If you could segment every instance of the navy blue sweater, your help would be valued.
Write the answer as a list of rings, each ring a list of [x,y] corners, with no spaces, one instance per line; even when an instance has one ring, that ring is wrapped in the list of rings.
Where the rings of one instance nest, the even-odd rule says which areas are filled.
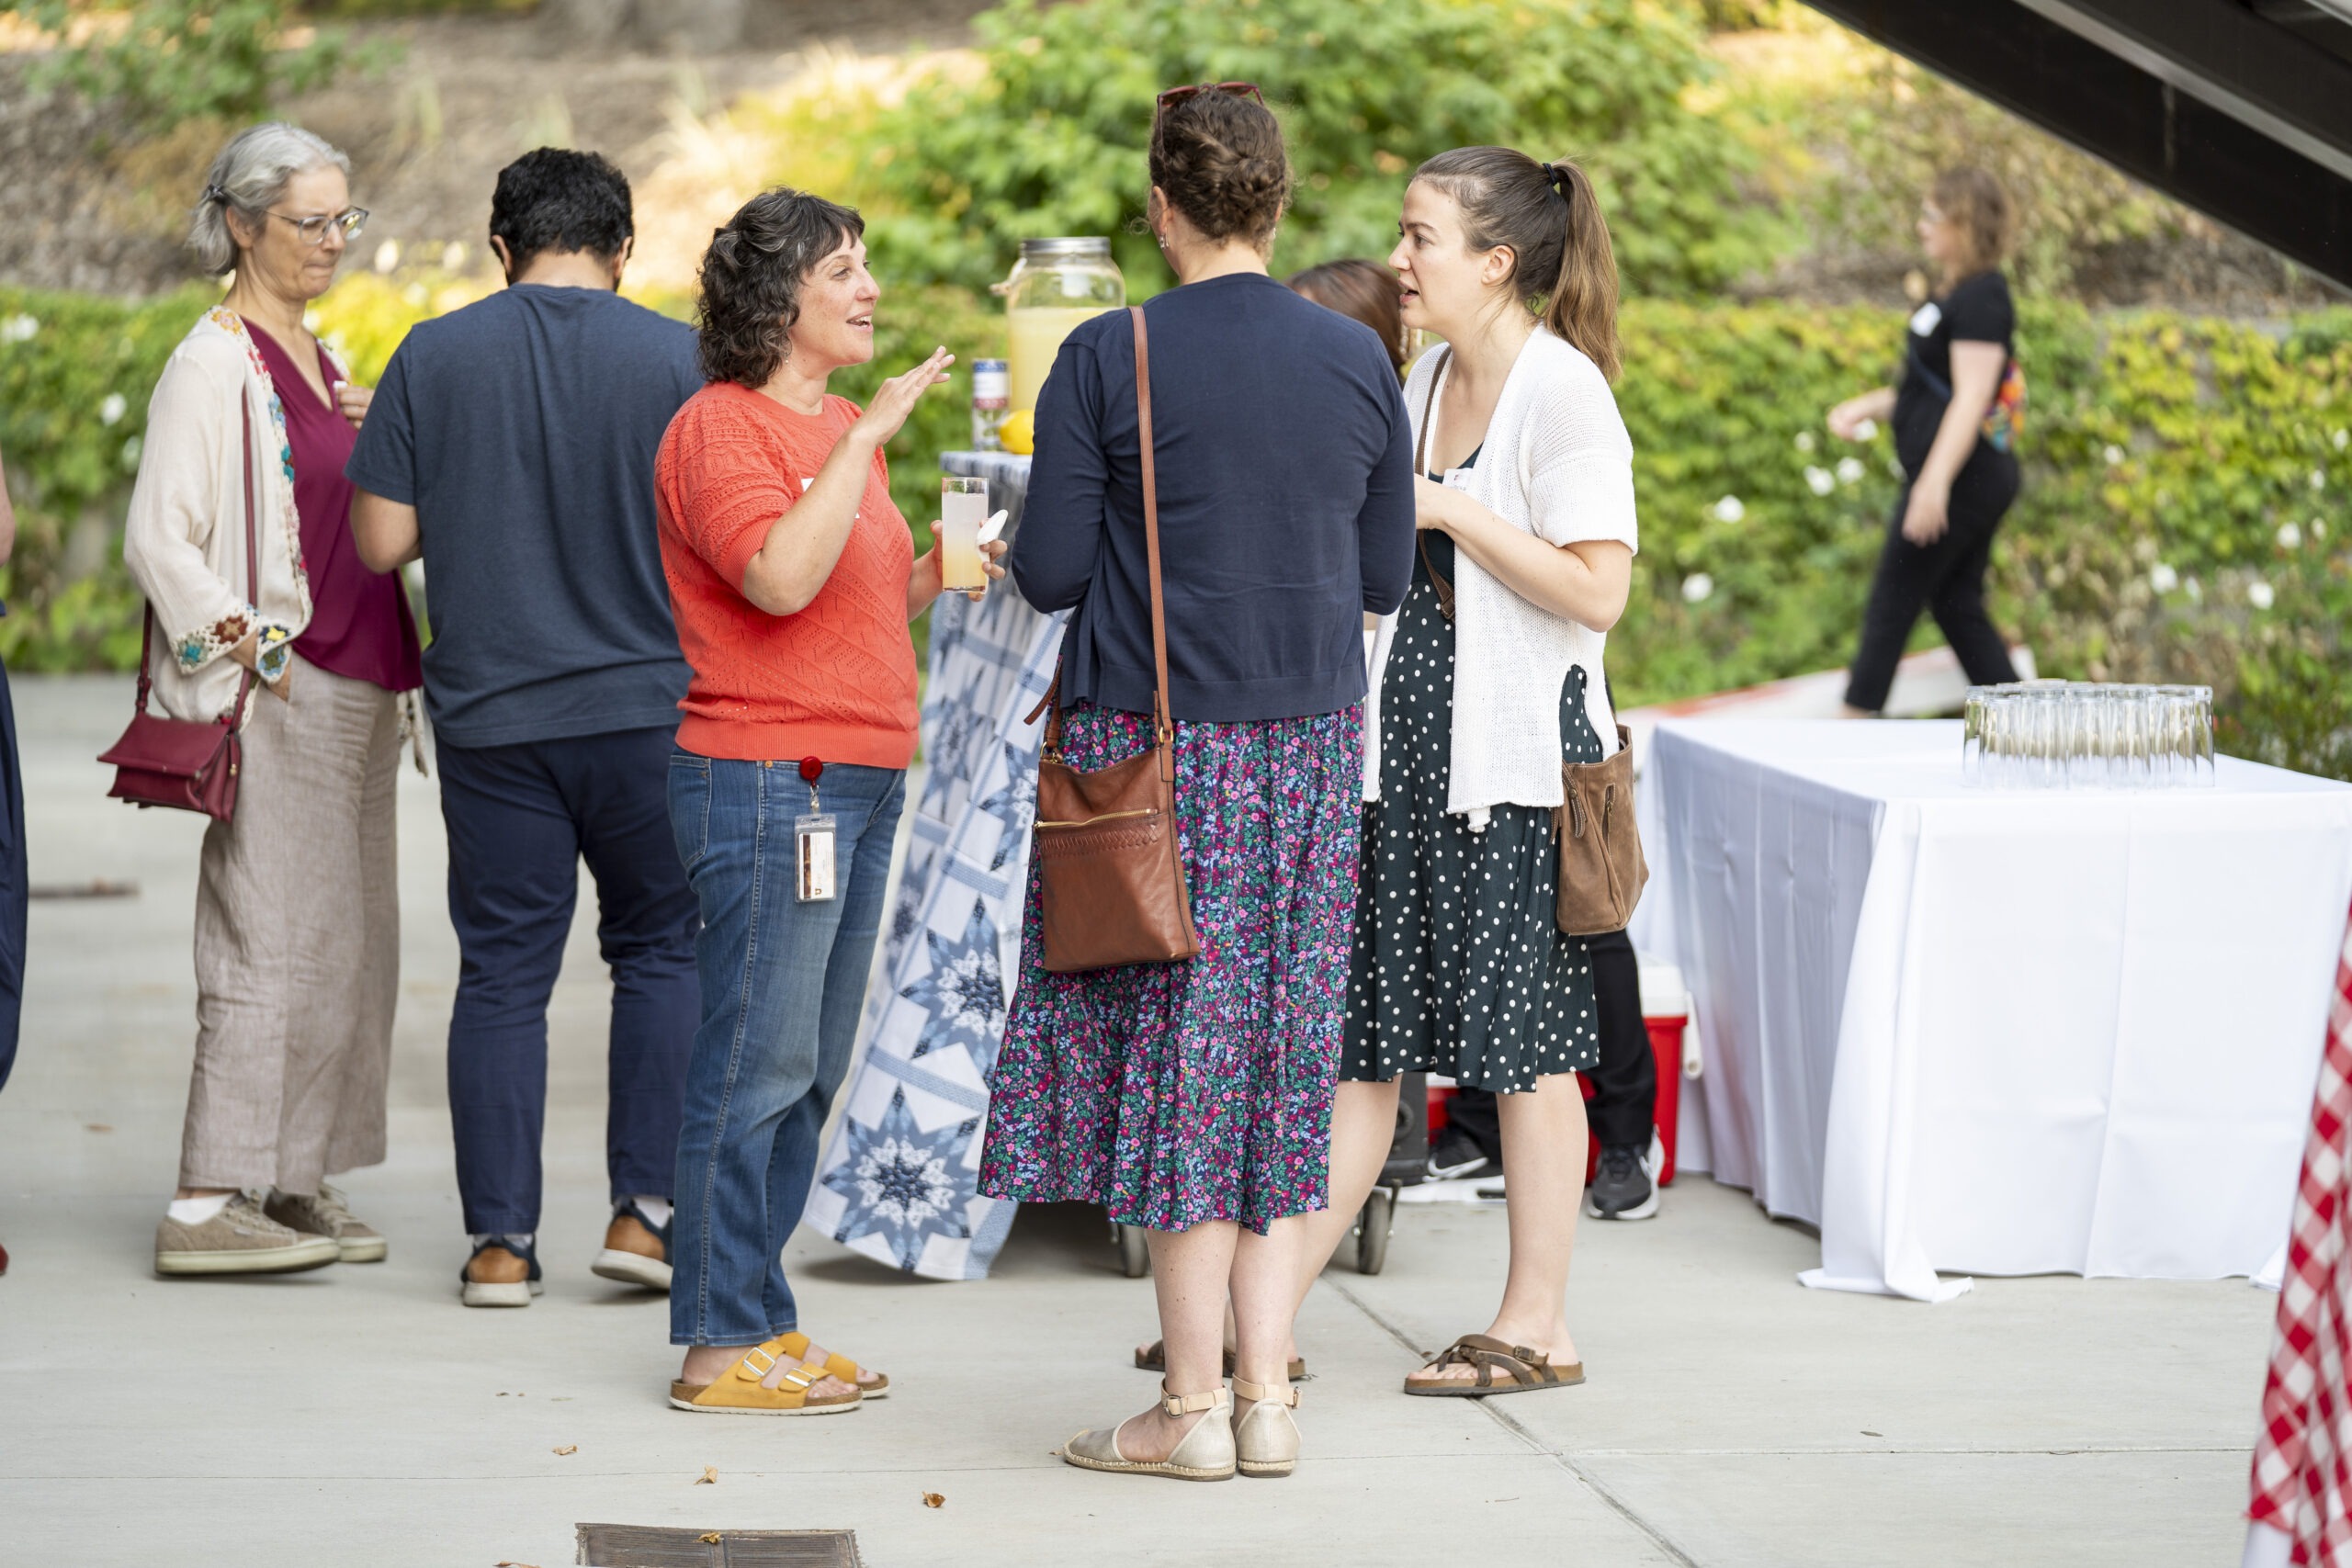
[[[1224,276],[1167,291],[1147,303],[1161,552],[1173,717],[1199,721],[1253,721],[1329,714],[1359,702],[1365,693],[1361,613],[1396,609],[1410,581],[1415,523],[1409,421],[1390,361],[1374,332],[1260,274]],[[1007,562],[1023,598],[1042,611],[1074,610],[1063,642],[1062,702],[1150,713],[1154,684],[1132,329],[1123,310],[1084,322],[1065,341],[1037,406],[1035,456],[1023,519]]]

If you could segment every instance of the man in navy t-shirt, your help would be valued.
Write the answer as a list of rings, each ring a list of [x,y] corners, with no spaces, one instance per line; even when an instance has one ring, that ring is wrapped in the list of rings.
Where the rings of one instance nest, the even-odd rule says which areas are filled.
[[[542,148],[501,171],[489,240],[510,285],[501,293],[410,332],[378,386],[346,473],[359,489],[351,517],[360,554],[373,570],[424,560],[432,639],[423,660],[449,849],[448,900],[463,958],[448,1042],[448,1083],[465,1222],[475,1246],[461,1282],[467,1305],[527,1305],[540,1276],[535,1254],[547,1073],[546,1010],[571,924],[582,855],[597,883],[601,951],[613,974],[607,1156],[615,1212],[595,1273],[663,1291],[684,1069],[700,1010],[693,946],[700,918],[675,852],[666,804],[669,753],[688,673],[675,637],[655,531],[653,459],[671,416],[701,386],[693,332],[616,294],[634,236],[630,189],[618,169],[594,153]]]

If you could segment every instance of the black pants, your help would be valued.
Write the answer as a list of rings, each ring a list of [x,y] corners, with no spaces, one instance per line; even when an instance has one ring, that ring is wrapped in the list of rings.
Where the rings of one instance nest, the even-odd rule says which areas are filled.
[[[2018,491],[2018,468],[2014,456],[1980,445],[1953,482],[1946,533],[1933,544],[1921,548],[1903,537],[1901,524],[1911,492],[1907,483],[1898,498],[1866,606],[1859,648],[1851,667],[1845,700],[1851,706],[1874,713],[1883,708],[1905,643],[1923,606],[1934,616],[1972,684],[1996,684],[2018,680],[2006,642],[1984,611],[1984,582],[1995,533]]]
[[[0,670],[0,1086],[7,1081],[17,1049],[27,941],[28,885],[22,785],[11,700],[5,670]]]
[[[548,1002],[572,919],[582,859],[597,885],[600,949],[614,979],[608,1052],[607,1168],[614,1198],[672,1195],[682,1116],[684,1073],[701,1009],[694,944],[700,909],[679,863],[667,805],[673,730],[662,728],[485,748],[440,747],[441,800],[449,844],[448,905],[460,946],[461,970],[448,1033],[448,1085],[465,1228],[475,1235],[536,1232],[541,1200],[540,1145],[547,1095]]]
[[[1587,939],[1593,968],[1600,1040],[1600,1064],[1587,1076],[1596,1093],[1585,1103],[1590,1136],[1603,1147],[1634,1146],[1646,1150],[1654,1124],[1657,1093],[1657,1066],[1641,1010],[1637,963],[1630,938],[1623,931]],[[1449,1123],[1461,1127],[1490,1159],[1502,1160],[1496,1097],[1489,1091],[1466,1089],[1459,1089],[1448,1107]]]

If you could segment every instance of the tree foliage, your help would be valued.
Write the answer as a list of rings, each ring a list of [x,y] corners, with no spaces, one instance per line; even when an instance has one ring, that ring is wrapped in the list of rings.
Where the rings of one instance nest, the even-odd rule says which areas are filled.
[[[248,120],[260,118],[286,98],[323,85],[347,68],[374,58],[356,52],[340,30],[316,29],[300,42],[291,39],[293,0],[138,0],[126,6],[97,7],[72,0],[40,0],[17,8],[44,30],[76,39],[56,52],[38,74],[117,107],[133,133],[158,130],[188,119]]]
[[[1242,0],[1208,6],[1191,0],[1012,0],[976,19],[988,69],[968,85],[942,80],[880,116],[861,180],[875,193],[873,246],[894,274],[981,287],[1002,276],[1023,237],[1112,234],[1135,293],[1149,292],[1161,274],[1148,240],[1134,228],[1147,197],[1146,155],[1156,93],[1171,84],[1227,79],[1259,83],[1283,122],[1299,188],[1279,243],[1285,269],[1343,254],[1384,254],[1392,247],[1401,187],[1413,166],[1451,146],[1498,143],[1586,162],[1609,214],[1628,289],[1653,294],[1700,293],[1765,260],[1764,214],[1734,199],[1746,156],[1737,139],[1690,103],[1713,70],[1683,13],[1644,0]]]

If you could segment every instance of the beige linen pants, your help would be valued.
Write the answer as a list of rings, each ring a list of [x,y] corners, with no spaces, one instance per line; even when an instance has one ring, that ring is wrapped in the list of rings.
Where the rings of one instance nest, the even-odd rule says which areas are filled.
[[[197,1188],[269,1188],[314,1195],[323,1176],[380,1162],[385,1155],[386,1083],[399,972],[395,792],[400,739],[397,698],[376,685],[324,671],[296,655],[289,703],[259,693],[243,728],[239,797],[232,822],[211,824],[203,841],[194,941],[199,1028],[184,1131],[180,1185]]]

